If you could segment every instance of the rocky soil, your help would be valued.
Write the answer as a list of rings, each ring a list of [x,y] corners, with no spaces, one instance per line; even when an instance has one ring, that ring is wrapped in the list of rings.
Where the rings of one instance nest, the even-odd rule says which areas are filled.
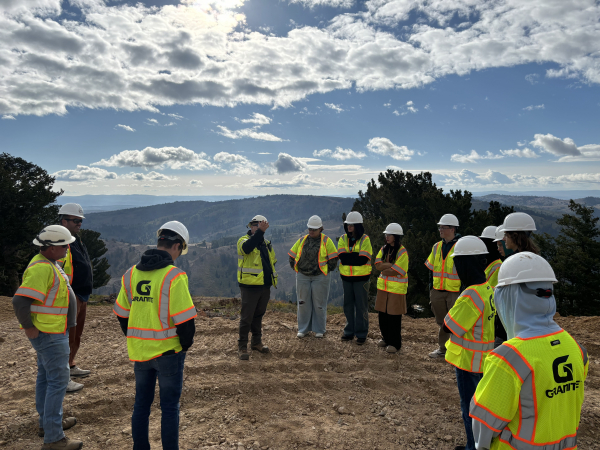
[[[365,347],[339,341],[344,322],[342,314],[329,315],[326,339],[296,339],[296,318],[294,313],[269,310],[264,318],[264,342],[273,350],[270,355],[252,354],[249,362],[238,361],[236,349],[237,319],[202,310],[197,322],[196,340],[186,359],[184,390],[181,400],[181,449],[298,449],[303,448],[358,449],[452,449],[465,441],[454,372],[446,362],[429,360],[427,353],[436,347],[437,333],[433,319],[403,319],[403,349],[397,354],[387,354],[375,344],[379,338],[376,314],[370,317],[372,331]],[[128,360],[125,339],[109,304],[90,307],[78,360],[79,366],[93,371],[91,376],[82,380],[84,390],[65,396],[64,407],[66,415],[76,416],[79,422],[66,435],[83,439],[85,449],[132,449],[130,418],[134,400],[133,364]],[[0,297],[0,447],[17,450],[40,449],[42,441],[37,435],[37,415],[34,402],[36,367],[35,353],[15,320],[9,298]],[[591,361],[579,434],[579,449],[600,449],[600,317],[556,319],[589,351]],[[153,449],[160,449],[160,412],[157,399],[151,417],[150,439]]]

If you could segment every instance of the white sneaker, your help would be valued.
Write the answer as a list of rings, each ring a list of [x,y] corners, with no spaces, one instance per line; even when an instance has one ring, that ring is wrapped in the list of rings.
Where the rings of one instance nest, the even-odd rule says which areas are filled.
[[[89,376],[91,371],[89,370],[85,370],[81,369],[77,366],[73,366],[75,367],[70,368],[70,376],[73,377],[84,377]]]
[[[68,384],[67,387],[66,392],[75,392],[80,390],[84,388],[84,385],[73,381],[73,380],[70,379]]]
[[[304,333],[298,332],[297,334],[297,338],[303,338],[307,335]]]
[[[324,336],[324,334],[322,333],[316,333],[315,336],[315,338],[323,338]]]
[[[439,358],[445,358],[445,352],[440,351],[439,348],[434,351],[430,353],[429,352],[429,357],[434,359]]]

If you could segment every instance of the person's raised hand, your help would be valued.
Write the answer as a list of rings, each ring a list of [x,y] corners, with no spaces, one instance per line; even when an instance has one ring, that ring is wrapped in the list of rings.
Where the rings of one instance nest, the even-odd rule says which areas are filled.
[[[258,227],[261,231],[266,232],[266,231],[269,227],[269,223],[266,221],[261,221],[260,223],[259,221]]]

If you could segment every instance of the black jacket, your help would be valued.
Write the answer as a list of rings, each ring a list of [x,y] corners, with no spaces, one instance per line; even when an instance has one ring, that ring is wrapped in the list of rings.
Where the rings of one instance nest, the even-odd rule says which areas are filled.
[[[244,283],[238,283],[245,288],[263,288],[272,286],[272,278],[273,272],[270,261],[269,250],[271,243],[267,244],[264,238],[264,232],[258,228],[254,234],[255,235],[251,235],[251,231],[248,231],[249,239],[242,244],[242,249],[245,254],[251,253],[254,249],[258,249],[260,253],[264,278],[264,285],[260,286],[243,284]]]
[[[136,269],[143,271],[149,271],[161,269],[170,265],[173,265],[174,263],[169,253],[163,250],[155,249],[149,249],[142,256],[140,262],[136,265]],[[179,337],[182,348],[182,351],[187,351],[193,343],[195,332],[195,320],[192,319],[176,326],[176,332]],[[128,322],[128,318],[118,317],[122,331],[127,337]],[[167,351],[164,355],[175,353],[172,351]]]
[[[87,296],[91,294],[93,289],[93,270],[91,261],[86,247],[79,236],[75,236],[76,240],[70,244],[70,248],[73,270],[73,279],[71,283],[71,287],[76,295],[80,295]]]

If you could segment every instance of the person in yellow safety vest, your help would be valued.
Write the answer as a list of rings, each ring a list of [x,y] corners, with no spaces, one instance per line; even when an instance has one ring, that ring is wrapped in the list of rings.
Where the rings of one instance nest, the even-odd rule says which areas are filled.
[[[43,450],[76,450],[83,447],[82,441],[67,438],[62,430],[75,426],[76,420],[73,416],[63,420],[62,405],[69,380],[69,349],[68,330],[76,325],[76,315],[77,307],[74,295],[67,278],[58,261],[65,256],[69,244],[75,241],[68,229],[58,225],[51,225],[44,228],[32,242],[41,250],[30,262],[23,275],[23,280],[12,301],[16,316],[37,355],[36,408],[39,415],[39,436],[44,438]]]
[[[277,274],[275,267],[277,260],[271,243],[264,238],[266,230],[270,227],[266,217],[256,214],[248,224],[249,231],[237,241],[238,265],[238,279],[241,295],[241,308],[238,345],[238,355],[241,360],[249,360],[249,355],[247,347],[249,331],[252,332],[251,346],[252,350],[262,353],[269,353],[269,348],[262,343],[262,319],[265,313],[270,297],[270,286],[277,286]]]
[[[572,338],[569,333],[553,321],[557,308],[551,284],[557,281],[551,266],[543,258],[530,252],[523,252],[509,257],[502,265],[495,293],[497,311],[507,331],[508,340],[489,354],[486,360],[483,378],[479,384],[471,402],[470,412],[477,449],[505,450],[543,450],[576,449],[581,410],[584,399],[584,383],[588,373],[589,365],[587,351]]]
[[[454,261],[460,280],[465,287],[444,320],[444,329],[452,334],[446,345],[446,361],[455,366],[456,379],[459,392],[461,409],[467,440],[466,446],[457,446],[454,450],[475,450],[475,447],[469,410],[470,401],[481,378],[485,360],[487,355],[494,347],[494,327],[495,311],[493,290],[486,280],[485,273],[487,249],[485,244],[477,236],[465,236],[458,240],[454,250]]]
[[[331,279],[330,274],[336,268],[338,260],[336,247],[331,238],[322,233],[324,224],[319,216],[310,217],[307,224],[308,234],[300,238],[288,252],[290,266],[296,273],[297,312],[298,328],[297,338],[303,338],[312,330],[317,338],[323,338],[326,331],[327,305]]]
[[[445,344],[450,335],[444,331],[443,325],[445,317],[454,304],[460,291],[460,280],[456,272],[453,259],[454,247],[461,235],[455,231],[459,225],[457,217],[451,214],[445,214],[438,223],[439,234],[442,240],[433,245],[432,250],[425,264],[430,271],[429,279],[430,299],[431,308],[439,328],[438,339],[438,348],[428,354],[430,358],[444,358],[446,350]]]
[[[346,324],[341,337],[341,341],[352,341],[356,335],[358,345],[365,345],[367,336],[369,323],[368,318],[368,298],[370,282],[372,250],[370,238],[364,233],[363,218],[359,212],[353,211],[348,214],[344,223],[345,234],[340,237],[338,243],[338,256],[340,260],[339,268],[343,286],[344,300],[344,312],[346,319]]]
[[[164,224],[157,232],[157,248],[145,251],[137,265],[130,268],[122,277],[122,286],[113,310],[118,317],[122,331],[126,335],[129,359],[134,362],[136,393],[131,423],[134,449],[150,449],[149,438],[149,418],[154,398],[156,381],[158,377],[161,413],[161,438],[163,449],[179,449],[179,402],[182,390],[184,365],[187,350],[192,346],[194,337],[196,310],[189,292],[187,274],[174,266],[175,259],[188,253],[189,235],[187,228],[179,222],[171,221]]]
[[[402,243],[403,229],[398,223],[390,223],[384,232],[386,243],[377,254],[374,267],[381,272],[377,280],[377,294],[375,308],[378,312],[379,326],[383,338],[378,342],[378,346],[386,349],[387,353],[395,353],[400,350],[402,343],[401,333],[402,315],[407,313],[406,295],[408,287],[408,275],[409,259],[408,254]]]

